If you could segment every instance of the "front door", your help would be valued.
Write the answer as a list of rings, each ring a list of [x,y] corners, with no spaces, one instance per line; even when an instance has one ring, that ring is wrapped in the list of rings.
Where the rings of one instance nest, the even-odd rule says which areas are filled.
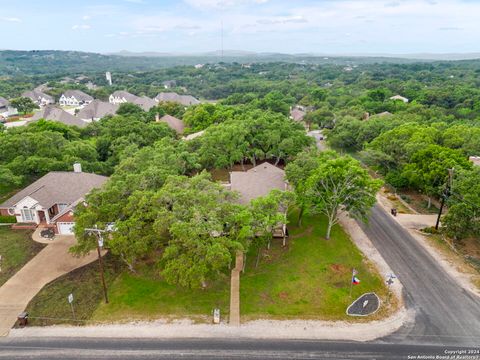
[[[46,222],[46,218],[45,213],[44,211],[38,211],[39,222],[41,223],[45,223]]]

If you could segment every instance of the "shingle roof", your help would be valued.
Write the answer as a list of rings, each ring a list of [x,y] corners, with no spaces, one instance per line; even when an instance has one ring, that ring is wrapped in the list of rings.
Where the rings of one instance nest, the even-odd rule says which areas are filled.
[[[49,105],[34,114],[31,119],[32,122],[42,119],[59,122],[69,126],[73,126],[84,127],[88,125],[88,123],[80,119],[61,109],[51,105]]]
[[[183,133],[185,126],[183,121],[177,118],[167,114],[160,118],[160,122],[165,122],[171,129],[175,130],[179,134]]]
[[[154,107],[158,105],[156,101],[148,97],[144,96],[140,97],[138,97],[132,102],[135,104],[139,106],[145,111],[147,111]]]
[[[180,95],[174,92],[163,92],[158,94],[155,98],[156,101],[161,102],[174,102],[187,106],[193,105],[200,104],[200,101],[192,96],[188,95]]]
[[[22,190],[0,205],[0,208],[10,208],[23,199],[28,196],[34,199],[44,208],[49,208],[54,205],[60,203],[70,204],[83,197],[93,189],[101,187],[108,179],[107,177],[90,173],[78,172],[50,172]]]
[[[135,101],[138,97],[139,96],[130,93],[126,91],[114,91],[116,92],[112,93],[112,96],[120,98],[124,98],[127,102],[131,102]]]
[[[39,101],[40,98],[44,98],[53,103],[54,102],[54,98],[51,96],[42,92],[43,91],[35,90],[35,89],[31,91],[27,91],[21,94],[22,97],[26,97],[31,99],[35,102]]]
[[[6,107],[11,103],[8,100],[0,96],[0,107]]]
[[[239,192],[240,195],[239,202],[243,204],[248,204],[253,199],[266,195],[273,189],[286,190],[285,174],[284,170],[265,162],[245,172],[239,171],[234,171],[230,173],[230,178],[231,190]]]
[[[303,120],[306,114],[306,112],[302,110],[297,108],[293,108],[290,112],[290,115],[293,120],[298,122]]]
[[[78,100],[79,101],[93,101],[93,97],[87,94],[82,91],[78,90],[68,90],[63,93],[66,97],[72,97],[72,96]]]
[[[108,102],[103,102],[99,100],[94,100],[78,112],[77,117],[80,119],[87,120],[98,119],[102,118],[107,115],[115,115],[117,110],[118,110],[119,106],[118,104],[112,104]]]

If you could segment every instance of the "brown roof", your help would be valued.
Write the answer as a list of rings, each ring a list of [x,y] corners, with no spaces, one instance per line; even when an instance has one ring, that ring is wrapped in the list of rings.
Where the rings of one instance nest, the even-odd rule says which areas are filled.
[[[296,108],[295,108],[290,111],[290,116],[293,120],[298,122],[303,120],[306,114],[306,112],[300,109]]]
[[[48,105],[43,109],[35,113],[31,119],[32,122],[42,119],[59,122],[70,126],[74,125],[80,127],[84,127],[88,125],[88,123],[84,121],[61,109],[51,105]]]
[[[80,172],[50,172],[22,190],[0,205],[0,208],[10,208],[26,197],[29,196],[37,201],[42,207],[47,209],[58,203],[71,204],[83,197],[93,189],[101,187],[108,179],[107,177],[90,173]]]
[[[230,172],[230,190],[239,192],[240,196],[239,202],[243,204],[248,204],[253,199],[266,195],[273,189],[286,190],[285,171],[269,163],[265,162],[245,172],[239,171]]]
[[[174,130],[179,134],[183,133],[185,126],[183,121],[177,118],[167,114],[163,116],[160,120],[160,122],[164,122],[167,123],[170,128]]]

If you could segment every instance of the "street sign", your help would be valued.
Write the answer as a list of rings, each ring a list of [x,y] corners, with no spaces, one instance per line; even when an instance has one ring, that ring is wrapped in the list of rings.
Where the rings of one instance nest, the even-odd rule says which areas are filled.
[[[215,308],[213,312],[213,323],[215,324],[219,324],[220,322],[220,310],[221,309]]]
[[[73,302],[74,298],[72,293],[71,292],[68,296],[68,301],[71,305]]]

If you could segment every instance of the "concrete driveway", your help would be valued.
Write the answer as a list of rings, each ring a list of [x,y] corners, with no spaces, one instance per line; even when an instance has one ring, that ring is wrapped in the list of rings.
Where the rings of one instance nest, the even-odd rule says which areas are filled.
[[[0,336],[6,336],[15,323],[18,315],[23,311],[34,296],[47,284],[53,280],[75,269],[90,263],[97,259],[97,254],[93,252],[84,257],[73,257],[68,251],[71,246],[75,244],[76,241],[74,236],[56,236],[55,240],[51,240],[47,246],[2,286],[0,288]]]

